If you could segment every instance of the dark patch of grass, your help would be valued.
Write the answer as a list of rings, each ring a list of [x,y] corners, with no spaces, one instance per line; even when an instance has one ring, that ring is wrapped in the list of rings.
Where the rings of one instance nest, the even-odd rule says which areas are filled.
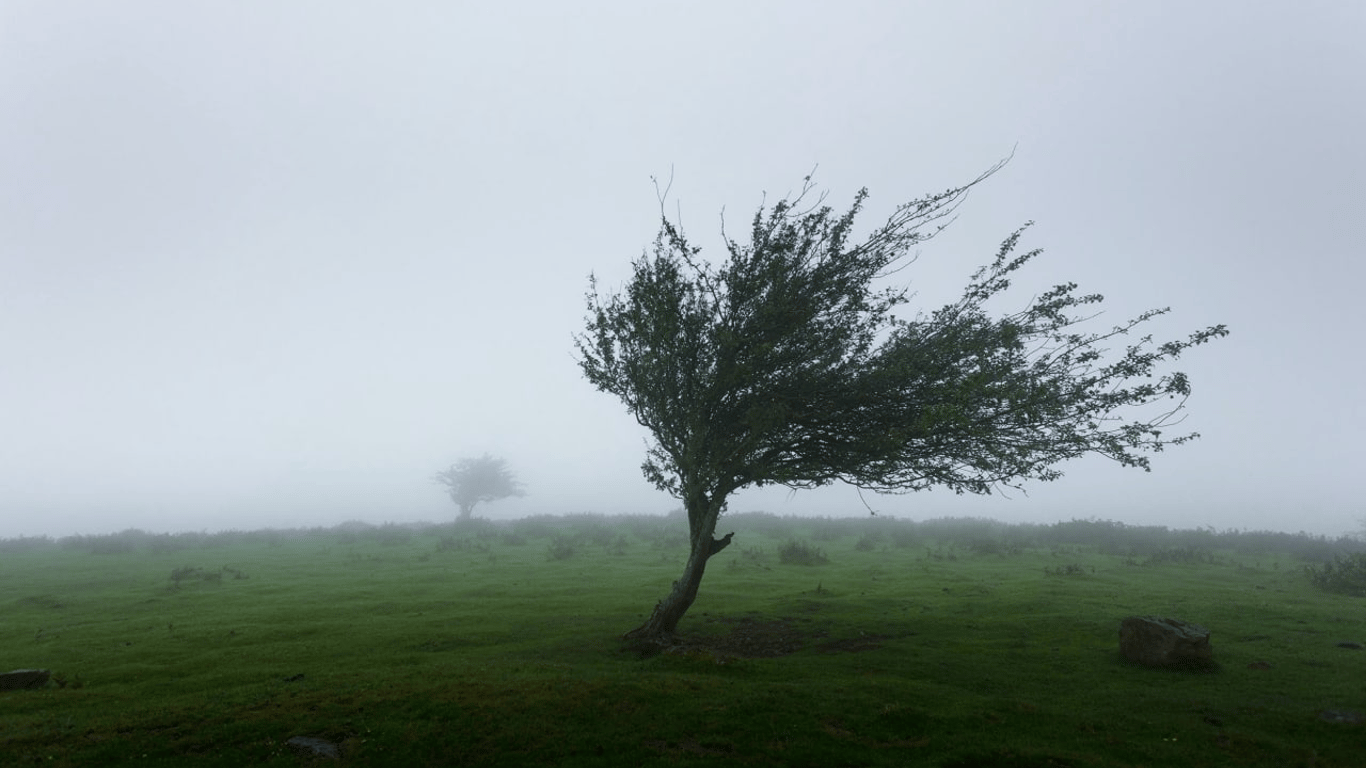
[[[37,595],[21,598],[14,603],[19,607],[24,608],[34,608],[46,610],[57,610],[65,607],[65,604],[55,596],[48,594],[43,595]]]

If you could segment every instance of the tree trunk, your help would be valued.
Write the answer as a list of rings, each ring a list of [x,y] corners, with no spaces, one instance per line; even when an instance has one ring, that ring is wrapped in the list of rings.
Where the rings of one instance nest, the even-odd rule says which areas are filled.
[[[720,510],[720,506],[703,501],[699,515],[690,508],[691,550],[682,578],[673,582],[671,591],[665,598],[657,603],[649,619],[639,627],[627,633],[625,639],[651,645],[662,646],[670,644],[679,622],[695,600],[709,558],[730,544],[733,532],[718,540],[712,537]]]

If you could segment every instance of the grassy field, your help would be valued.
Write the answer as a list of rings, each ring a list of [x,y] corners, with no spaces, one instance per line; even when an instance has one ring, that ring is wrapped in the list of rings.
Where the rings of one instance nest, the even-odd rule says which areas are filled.
[[[1366,763],[1366,726],[1346,720],[1366,710],[1366,652],[1337,645],[1366,642],[1366,600],[1316,589],[1305,570],[1354,547],[1348,540],[1140,528],[1095,521],[1015,528],[984,521],[801,520],[738,514],[721,521],[736,542],[712,561],[698,601],[681,625],[687,640],[672,652],[642,658],[619,644],[682,571],[686,525],[681,519],[576,517],[421,527],[350,525],[328,530],[168,536],[131,532],[113,536],[0,542],[0,669],[49,668],[55,679],[46,689],[0,693],[0,765],[294,765],[322,760],[296,754],[284,742],[298,735],[341,744],[343,765],[435,765],[1360,766]],[[1218,669],[1197,675],[1128,666],[1117,654],[1118,623],[1130,614],[1170,615],[1210,627]]]

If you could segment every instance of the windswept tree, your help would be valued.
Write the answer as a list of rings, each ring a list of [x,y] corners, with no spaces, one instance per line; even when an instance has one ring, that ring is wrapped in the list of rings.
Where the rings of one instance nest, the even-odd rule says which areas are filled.
[[[908,289],[887,283],[916,247],[941,230],[969,190],[1000,168],[999,164],[968,184],[898,206],[887,220],[857,239],[853,227],[868,194],[860,190],[848,211],[839,215],[814,196],[810,176],[799,193],[755,212],[746,244],[723,236],[728,257],[710,264],[677,224],[664,215],[653,248],[633,263],[633,276],[620,292],[603,294],[591,276],[586,331],[575,338],[581,371],[597,389],[616,395],[654,438],[642,467],[646,479],[681,500],[687,513],[691,550],[682,575],[644,623],[626,636],[648,642],[667,642],[695,598],[708,560],[732,541],[713,535],[730,494],[743,487],[775,484],[803,490],[840,481],[877,492],[910,492],[939,486],[961,493],[988,494],[1031,480],[1056,480],[1061,462],[1093,453],[1148,471],[1150,453],[1195,439],[1196,433],[1168,436],[1162,430],[1179,421],[1191,388],[1186,375],[1164,369],[1187,349],[1228,333],[1222,324],[1158,345],[1147,335],[1113,352],[1105,348],[1168,309],[1154,309],[1116,326],[1092,332],[1078,330],[1090,317],[1076,311],[1102,302],[1100,295],[1078,295],[1070,282],[1036,296],[1020,312],[993,314],[986,305],[1009,288],[1012,275],[1041,252],[1015,253],[1024,227],[1007,237],[993,261],[976,272],[957,301],[911,319],[896,313],[909,299]]]
[[[494,457],[486,453],[480,457],[461,459],[446,470],[435,474],[434,481],[446,486],[450,497],[460,510],[459,520],[470,520],[476,505],[481,502],[489,502],[504,498],[525,495],[523,489],[502,458]]]

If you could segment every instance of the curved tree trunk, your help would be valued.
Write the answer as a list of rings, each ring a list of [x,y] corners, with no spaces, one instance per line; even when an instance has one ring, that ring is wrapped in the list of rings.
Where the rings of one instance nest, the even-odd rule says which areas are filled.
[[[713,537],[721,506],[702,499],[700,503],[689,504],[691,552],[681,578],[673,583],[670,593],[658,603],[645,623],[625,635],[624,639],[661,646],[670,644],[679,622],[695,601],[708,559],[730,544],[733,532],[718,540]]]

